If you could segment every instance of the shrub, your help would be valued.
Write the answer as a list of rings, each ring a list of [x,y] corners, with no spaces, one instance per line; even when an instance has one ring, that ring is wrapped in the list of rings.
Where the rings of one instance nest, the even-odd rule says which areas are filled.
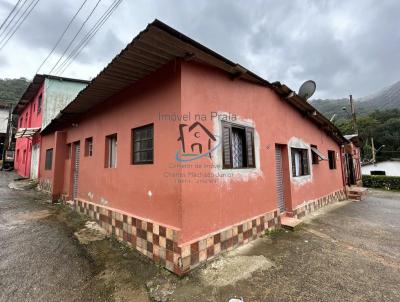
[[[400,190],[400,177],[393,176],[373,175],[363,175],[362,178],[363,185],[364,187],[377,188],[385,188],[391,190]]]

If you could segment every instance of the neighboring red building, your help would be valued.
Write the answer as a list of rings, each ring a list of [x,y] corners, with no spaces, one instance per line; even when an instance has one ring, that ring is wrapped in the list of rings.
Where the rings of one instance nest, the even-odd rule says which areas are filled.
[[[356,134],[348,135],[343,136],[350,142],[345,145],[344,150],[344,161],[343,161],[345,181],[346,185],[350,186],[355,185],[362,185],[361,161],[361,152],[360,148],[361,146],[361,142],[360,138],[357,133]]]
[[[56,117],[60,110],[66,106],[77,94],[82,89],[89,83],[87,81],[37,74],[22,96],[12,113],[18,115],[18,130],[16,134],[16,141],[14,167],[19,175],[23,177],[38,178],[39,159],[40,149],[40,130],[48,125],[52,119]]]
[[[72,201],[77,210],[89,215],[108,231],[173,272],[181,274],[222,252],[248,242],[269,229],[279,226],[281,215],[300,217],[326,204],[346,198],[343,167],[342,148],[348,142],[333,124],[285,85],[266,81],[243,67],[234,63],[156,20],[134,39],[42,132],[40,183],[54,197]]]

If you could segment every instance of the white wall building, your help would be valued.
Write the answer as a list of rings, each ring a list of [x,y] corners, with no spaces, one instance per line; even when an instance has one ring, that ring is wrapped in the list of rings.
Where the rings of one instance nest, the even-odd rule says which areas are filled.
[[[7,131],[7,127],[9,112],[8,108],[6,107],[1,106],[1,103],[0,105],[0,133],[5,134]]]
[[[371,172],[378,171],[384,171],[386,176],[400,176],[400,161],[395,161],[391,160],[393,161],[386,161],[380,162],[373,164],[369,164],[361,167],[362,171],[362,175],[371,175]]]

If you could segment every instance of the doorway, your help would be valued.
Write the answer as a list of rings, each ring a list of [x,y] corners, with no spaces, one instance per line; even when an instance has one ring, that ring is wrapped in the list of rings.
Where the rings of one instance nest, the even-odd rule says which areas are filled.
[[[37,179],[38,177],[39,159],[40,149],[40,145],[38,144],[34,144],[32,147],[31,163],[30,170],[30,178],[33,179]]]
[[[347,184],[348,186],[355,185],[355,179],[354,168],[353,159],[351,154],[346,153],[345,156],[346,164]]]
[[[282,213],[286,211],[285,203],[284,182],[283,164],[282,155],[282,146],[278,145],[275,145],[275,155],[276,177],[276,182],[277,200],[277,204],[280,211],[280,213]]]
[[[79,171],[80,151],[80,143],[78,142],[73,144],[74,148],[74,154],[73,169],[73,173],[72,182],[73,180],[72,187],[72,195],[73,199],[77,198],[78,194],[78,185]]]

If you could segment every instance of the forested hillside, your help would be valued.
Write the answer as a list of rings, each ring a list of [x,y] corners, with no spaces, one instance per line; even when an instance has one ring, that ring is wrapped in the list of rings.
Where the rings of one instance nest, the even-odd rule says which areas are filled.
[[[16,103],[20,98],[23,93],[29,84],[29,81],[25,78],[20,78],[18,79],[0,79],[0,100],[10,101],[14,103]]]
[[[363,141],[362,153],[363,159],[370,160],[372,156],[371,147],[371,138],[374,137],[375,148],[377,149],[383,145],[385,145],[377,155],[378,160],[393,158],[400,158],[400,81],[384,88],[375,93],[365,97],[354,97],[359,135]],[[329,119],[335,115],[333,121],[341,130],[343,134],[353,134],[351,112],[348,98],[341,99],[311,100],[311,104]]]
[[[372,159],[371,137],[374,139],[375,149],[379,149],[381,146],[385,145],[377,154],[377,161],[393,158],[400,158],[400,109],[393,109],[391,110],[387,110],[381,111],[377,110],[367,115],[357,117],[357,126],[359,133],[359,135],[363,141],[362,154],[364,159]],[[343,134],[349,134],[353,133],[352,124],[351,119],[346,119],[335,123],[339,127]]]

